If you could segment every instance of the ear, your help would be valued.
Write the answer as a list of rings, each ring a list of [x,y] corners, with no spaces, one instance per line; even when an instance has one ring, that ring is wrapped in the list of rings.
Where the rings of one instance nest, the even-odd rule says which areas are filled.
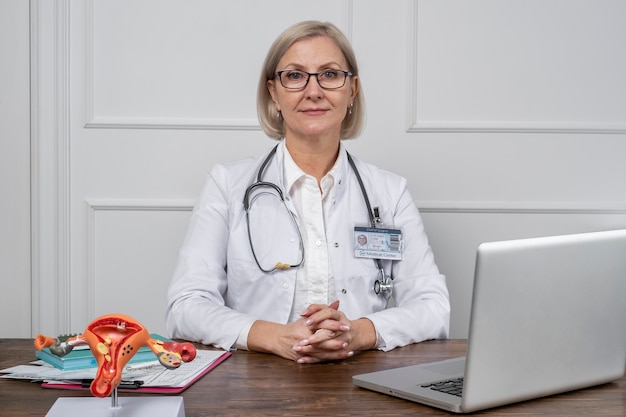
[[[273,79],[267,81],[267,87],[270,95],[276,107],[276,109],[279,113],[281,111],[278,102],[276,88],[275,82]]]
[[[353,76],[351,81],[351,100],[350,100],[352,103],[357,94],[359,90],[360,86],[360,81],[358,77],[359,76]]]

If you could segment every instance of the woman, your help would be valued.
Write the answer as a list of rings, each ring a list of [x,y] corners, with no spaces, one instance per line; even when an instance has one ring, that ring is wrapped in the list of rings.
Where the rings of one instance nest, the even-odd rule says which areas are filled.
[[[340,139],[356,138],[363,124],[364,108],[355,56],[345,36],[331,23],[303,22],[290,27],[278,37],[267,54],[258,89],[259,120],[266,134],[280,142],[269,154],[214,167],[196,205],[168,294],[167,328],[172,337],[196,341],[226,349],[233,347],[271,353],[302,363],[344,359],[367,349],[389,350],[399,346],[449,335],[449,299],[444,276],[438,273],[419,213],[408,191],[405,179],[350,157]],[[395,241],[394,259],[356,258],[353,241],[363,227],[383,240]],[[388,280],[393,277],[393,297],[388,298],[391,291]]]

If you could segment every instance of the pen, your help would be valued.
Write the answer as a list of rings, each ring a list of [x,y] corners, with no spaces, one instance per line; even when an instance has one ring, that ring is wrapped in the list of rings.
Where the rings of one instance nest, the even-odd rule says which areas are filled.
[[[144,382],[140,380],[136,380],[132,381],[123,381],[119,384],[118,388],[129,389],[136,389],[140,388],[143,384]],[[89,388],[93,380],[91,379],[83,379],[81,382],[81,387],[84,388]]]

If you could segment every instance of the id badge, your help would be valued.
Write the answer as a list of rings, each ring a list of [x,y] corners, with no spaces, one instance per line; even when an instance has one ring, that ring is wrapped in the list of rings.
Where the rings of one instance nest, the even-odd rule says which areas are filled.
[[[402,233],[400,229],[392,229],[365,227],[356,226],[354,229],[354,256],[360,258],[384,259],[395,260],[401,260],[403,247]]]

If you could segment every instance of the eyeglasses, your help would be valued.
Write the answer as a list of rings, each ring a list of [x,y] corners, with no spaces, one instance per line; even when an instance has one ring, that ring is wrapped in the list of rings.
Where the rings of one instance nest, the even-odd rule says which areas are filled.
[[[284,88],[292,90],[299,90],[304,89],[307,85],[311,76],[315,76],[320,87],[324,89],[337,89],[344,86],[348,76],[354,75],[350,71],[329,69],[315,73],[310,73],[298,70],[282,70],[277,72],[276,75]]]

